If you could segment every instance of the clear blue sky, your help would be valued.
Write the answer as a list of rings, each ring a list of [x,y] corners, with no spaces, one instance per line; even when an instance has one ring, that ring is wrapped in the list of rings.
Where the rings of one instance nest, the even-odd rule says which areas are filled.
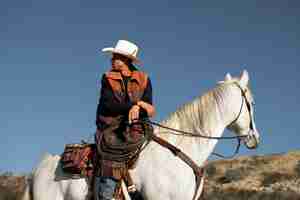
[[[128,39],[141,46],[140,57],[143,62],[141,69],[149,73],[154,87],[154,98],[158,113],[155,120],[159,121],[182,105],[211,88],[229,72],[236,76],[245,68],[249,71],[252,87],[256,102],[256,124],[262,135],[262,144],[257,150],[251,151],[243,147],[239,155],[278,153],[300,148],[299,97],[300,77],[300,2],[296,0],[234,1],[204,1],[200,0],[172,1],[155,0],[149,1],[134,0],[126,1],[76,0],[54,1],[38,0],[1,1],[0,9],[0,171],[29,172],[37,163],[44,151],[56,154],[62,153],[65,144],[78,142],[82,139],[92,138],[95,130],[95,112],[99,95],[99,79],[109,66],[109,57],[102,55],[98,49],[114,45],[118,39]],[[234,142],[220,142],[217,146],[217,152],[229,154],[234,150]]]

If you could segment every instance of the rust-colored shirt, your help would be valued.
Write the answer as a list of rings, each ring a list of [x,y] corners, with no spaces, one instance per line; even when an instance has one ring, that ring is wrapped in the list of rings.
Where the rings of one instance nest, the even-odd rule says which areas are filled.
[[[135,103],[131,102],[129,96],[128,98],[127,89],[127,84],[129,80],[129,78],[123,77],[125,88],[125,101],[120,101],[116,98],[114,94],[111,86],[105,74],[102,76],[101,85],[101,94],[98,105],[97,109],[96,120],[100,115],[105,116],[109,116],[113,117],[117,116],[122,115],[127,119],[129,111],[134,104]],[[140,100],[144,101],[150,104],[152,104],[152,86],[150,78],[148,76],[147,84],[143,94]],[[140,118],[143,118],[148,117],[147,112],[143,109],[141,107],[140,114]],[[96,121],[97,124],[97,120]]]

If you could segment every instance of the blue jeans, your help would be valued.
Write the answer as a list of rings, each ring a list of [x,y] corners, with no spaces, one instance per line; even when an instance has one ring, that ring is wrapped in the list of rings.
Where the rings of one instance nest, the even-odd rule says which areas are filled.
[[[95,191],[95,199],[98,200],[111,200],[113,197],[117,183],[117,182],[114,178],[110,177],[95,177],[95,183],[94,187]]]

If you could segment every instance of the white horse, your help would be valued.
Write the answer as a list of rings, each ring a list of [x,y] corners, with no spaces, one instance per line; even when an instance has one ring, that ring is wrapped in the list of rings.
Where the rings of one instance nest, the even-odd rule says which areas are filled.
[[[259,142],[259,134],[255,126],[253,115],[253,99],[252,94],[248,86],[249,78],[248,72],[244,70],[240,77],[233,77],[229,74],[227,74],[224,81],[218,82],[217,86],[203,95],[184,105],[169,116],[169,118],[161,122],[162,125],[173,128],[202,135],[218,137],[222,136],[224,129],[227,128],[239,136],[248,136],[241,139],[248,149],[252,149],[257,147]],[[141,154],[135,168],[130,173],[136,186],[146,200],[192,200],[195,189],[195,176],[191,168],[167,149],[151,141]],[[59,167],[60,156],[46,155],[35,169],[33,173],[32,183],[27,185],[23,200],[85,200],[88,192],[88,186],[85,179],[71,179],[55,181],[55,173]],[[217,139],[210,139],[179,136],[173,135],[171,131],[156,127],[153,133],[163,138],[180,149],[185,153],[200,166],[203,166],[217,143]],[[202,178],[199,190],[197,196],[201,194],[204,182]],[[126,199],[130,199],[127,193]]]

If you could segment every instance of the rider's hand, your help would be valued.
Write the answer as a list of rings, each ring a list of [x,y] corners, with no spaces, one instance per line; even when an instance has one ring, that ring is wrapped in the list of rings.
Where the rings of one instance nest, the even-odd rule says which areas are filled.
[[[148,116],[149,117],[153,117],[155,114],[155,107],[152,105],[146,102],[142,101],[138,101],[137,104],[139,106],[145,110],[147,112]]]
[[[130,125],[133,121],[138,119],[139,117],[140,110],[140,106],[136,105],[132,106],[129,112],[129,117],[128,115],[129,123]]]

